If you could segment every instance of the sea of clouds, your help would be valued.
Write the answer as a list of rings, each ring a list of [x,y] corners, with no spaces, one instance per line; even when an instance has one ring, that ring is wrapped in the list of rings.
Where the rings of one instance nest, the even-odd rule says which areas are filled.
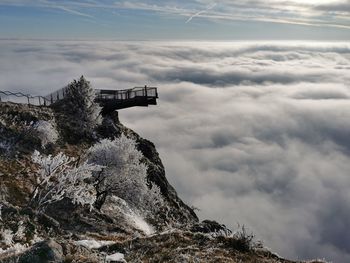
[[[121,121],[155,143],[165,165],[168,178],[186,202],[200,209],[199,214],[201,218],[215,219],[235,229],[238,223],[244,224],[268,247],[282,256],[297,259],[325,258],[337,262],[350,262],[350,174],[350,45],[346,43],[258,42],[194,42],[172,43],[166,42],[0,41],[0,89],[45,95],[63,86],[83,74],[90,80],[94,87],[102,89],[127,88],[146,85],[159,87],[159,105],[146,108],[136,108],[123,110],[119,113]]]

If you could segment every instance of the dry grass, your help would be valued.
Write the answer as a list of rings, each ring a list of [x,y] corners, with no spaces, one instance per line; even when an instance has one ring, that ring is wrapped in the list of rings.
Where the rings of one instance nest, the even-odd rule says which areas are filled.
[[[105,235],[97,233],[88,233],[86,236],[95,240],[104,241],[113,241],[117,243],[121,243],[130,240],[130,237],[127,236],[122,234],[110,235]]]

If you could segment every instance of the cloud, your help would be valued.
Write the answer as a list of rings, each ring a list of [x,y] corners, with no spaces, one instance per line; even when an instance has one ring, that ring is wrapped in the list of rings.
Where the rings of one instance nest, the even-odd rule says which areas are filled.
[[[265,1],[258,0],[246,1],[224,1],[226,0],[220,2],[221,10],[202,15],[208,19],[243,21],[255,21],[285,24],[290,24],[317,27],[331,27],[349,29],[349,14],[348,10],[350,5],[350,1],[332,1],[328,0],[324,1],[300,1],[296,0],[284,1],[277,1],[273,0]],[[209,3],[209,0],[197,0],[200,4],[204,5]]]
[[[34,41],[0,41],[0,90],[19,91],[45,95],[83,74],[89,79],[96,88],[128,88],[145,84],[159,87],[159,105],[146,108],[134,108],[120,111],[120,117],[123,122],[156,144],[166,168],[168,178],[188,204],[199,206],[201,218],[217,219],[235,229],[237,221],[247,226],[269,247],[283,256],[296,259],[323,258],[337,262],[350,262],[348,219],[349,203],[350,138],[349,86],[350,48],[348,43],[259,42],[172,43],[166,42],[48,42],[44,44]]]
[[[0,0],[0,5],[17,6],[26,6],[42,8],[52,8],[59,9],[72,14],[92,18],[89,12],[97,9],[103,12],[108,12],[111,10],[140,10],[152,13],[165,14],[165,17],[173,16],[184,17],[188,18],[186,23],[190,22],[194,17],[200,17],[207,20],[215,22],[220,21],[233,21],[258,22],[305,26],[312,27],[323,27],[338,28],[346,30],[350,29],[349,9],[350,5],[350,1],[334,1],[330,0],[322,1],[307,1],[291,0],[287,1],[271,0],[266,1],[258,0],[220,1],[220,5],[213,4],[212,0],[195,0],[185,1],[181,0],[175,1],[167,0],[159,1],[155,0],[151,1],[114,1],[110,0],[104,1],[59,1],[37,0],[16,0],[12,1],[6,0]]]

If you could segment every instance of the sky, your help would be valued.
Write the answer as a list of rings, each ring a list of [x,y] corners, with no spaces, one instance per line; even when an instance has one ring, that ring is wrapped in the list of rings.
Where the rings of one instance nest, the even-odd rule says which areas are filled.
[[[237,229],[237,223],[245,225],[268,248],[284,257],[295,259],[307,259],[322,258],[338,263],[350,263],[350,178],[350,44],[346,42],[290,42],[282,41],[188,42],[64,41],[46,41],[2,40],[0,44],[0,90],[20,91],[26,93],[44,95],[64,86],[83,74],[95,88],[122,89],[145,85],[158,86],[159,96],[158,105],[121,110],[119,114],[121,121],[144,137],[154,142],[164,163],[168,179],[186,203],[199,209],[198,213],[201,219],[212,219],[225,224],[233,230]]]
[[[239,0],[235,1],[229,0],[214,1],[210,0],[153,0],[143,1],[135,0],[131,1],[103,0],[99,1],[89,0],[0,0],[0,35],[2,39],[16,38],[25,39],[53,39],[140,40],[283,40],[322,40],[333,41],[350,39],[350,0]]]

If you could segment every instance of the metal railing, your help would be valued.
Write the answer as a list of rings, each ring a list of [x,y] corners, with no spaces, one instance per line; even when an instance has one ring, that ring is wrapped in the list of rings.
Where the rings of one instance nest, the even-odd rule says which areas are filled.
[[[67,87],[64,87],[46,96],[34,96],[29,94],[25,94],[20,92],[0,91],[0,102],[9,101],[17,103],[25,103],[29,105],[42,106],[49,106],[54,103],[62,99],[66,96],[67,92]],[[136,87],[132,89],[116,90],[104,90],[96,89],[96,101],[115,100],[127,100],[136,98],[140,97],[149,98],[158,98],[158,93],[156,87],[149,87],[146,86],[142,87]]]
[[[53,92],[46,96],[45,97],[46,100],[51,102],[49,103],[52,104],[60,100],[64,99],[67,93],[67,88],[69,87],[65,86],[67,87],[64,87],[58,90]]]
[[[135,98],[140,97],[154,98],[158,98],[157,88],[155,87],[150,87],[144,86],[146,87],[136,87],[132,89],[120,90],[96,90],[96,99],[101,101],[102,100],[126,100]]]
[[[33,96],[29,94],[25,94],[20,92],[0,91],[0,102],[4,102],[9,101],[17,103],[26,103],[29,105],[44,106],[48,106],[52,104],[52,101],[47,99],[46,97],[40,96]]]

